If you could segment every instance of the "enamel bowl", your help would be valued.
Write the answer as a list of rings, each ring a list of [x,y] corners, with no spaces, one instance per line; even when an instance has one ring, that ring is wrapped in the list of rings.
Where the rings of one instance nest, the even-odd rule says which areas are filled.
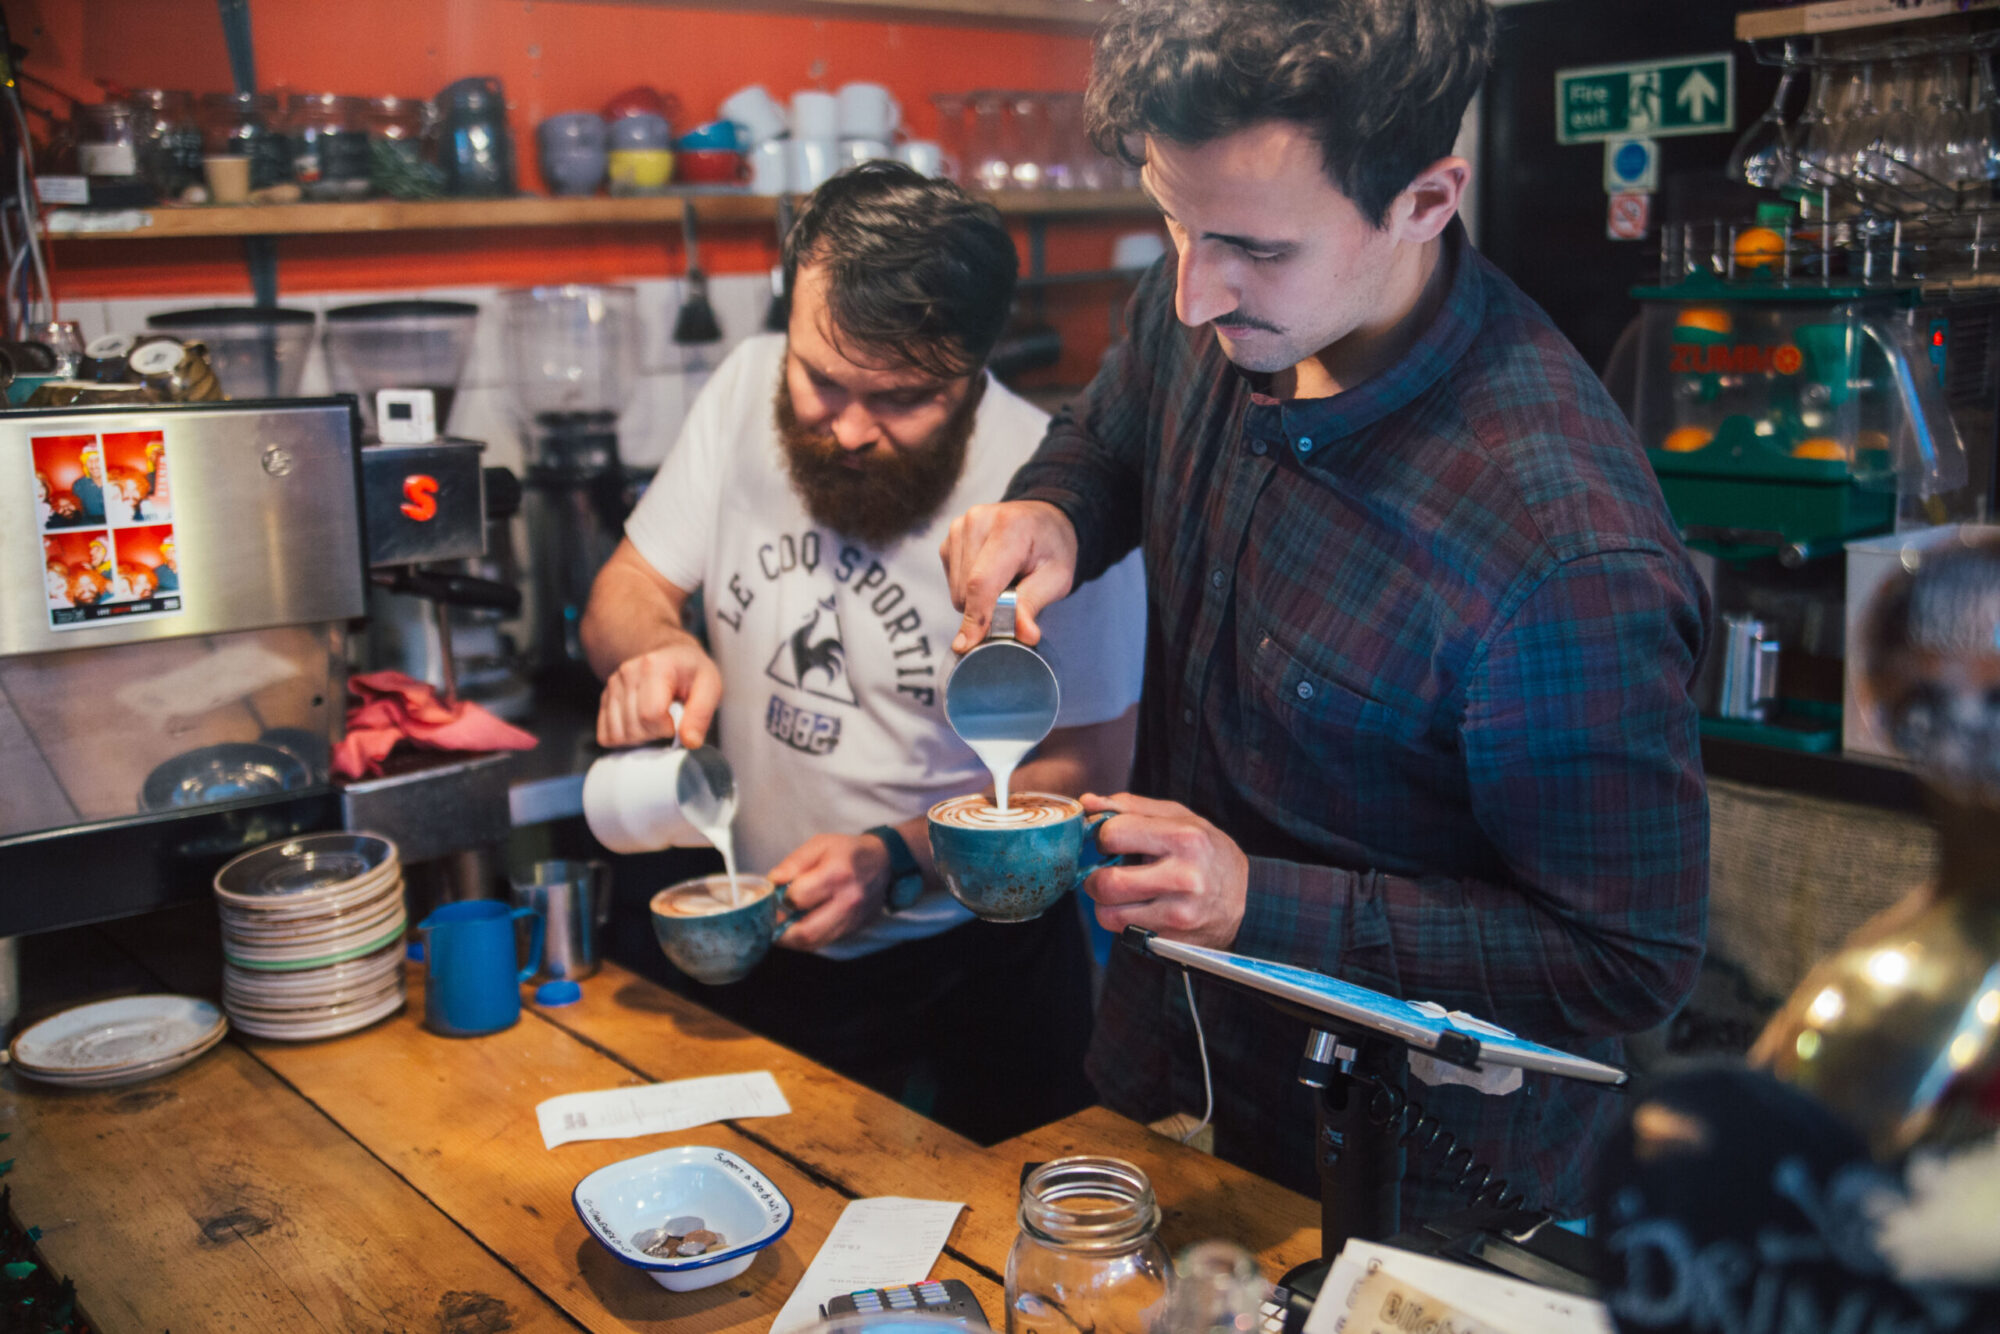
[[[686,1292],[723,1282],[744,1273],[761,1250],[776,1241],[790,1228],[793,1212],[789,1201],[759,1170],[729,1151],[713,1147],[683,1145],[612,1163],[585,1176],[572,1191],[575,1209],[590,1233],[621,1262],[647,1271],[656,1282],[672,1291]],[[657,1241],[669,1220],[692,1218],[724,1239],[702,1255],[666,1259],[646,1252],[645,1247]]]

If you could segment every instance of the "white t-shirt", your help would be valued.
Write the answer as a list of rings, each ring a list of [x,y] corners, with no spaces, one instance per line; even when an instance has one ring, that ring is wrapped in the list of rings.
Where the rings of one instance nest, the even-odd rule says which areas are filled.
[[[946,722],[941,696],[958,622],[938,548],[952,519],[974,504],[995,502],[1044,435],[1047,416],[990,378],[978,410],[964,474],[932,523],[884,550],[870,549],[811,520],[786,473],[772,408],[786,352],[786,338],[774,333],[749,339],[730,355],[700,392],[674,448],[625,526],[635,549],[666,579],[686,591],[704,589],[709,647],[724,680],[717,743],[733,769],[740,798],[734,834],[740,869],[762,874],[815,834],[860,832],[922,814],[938,801],[987,786],[991,777]],[[1060,685],[1059,728],[1100,723],[1120,717],[1140,698],[1145,626],[1144,576],[1137,553],[1044,612],[1040,648]],[[970,914],[939,890],[910,909],[883,917],[820,951],[829,958],[851,958],[956,926]]]

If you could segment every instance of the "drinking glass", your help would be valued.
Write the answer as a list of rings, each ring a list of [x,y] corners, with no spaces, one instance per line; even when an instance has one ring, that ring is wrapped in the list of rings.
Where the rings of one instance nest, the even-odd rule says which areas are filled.
[[[1933,191],[1933,179],[1936,175],[1931,135],[1914,112],[1914,66],[1909,60],[1897,60],[1891,65],[1885,108],[1876,126],[1876,138],[1871,147],[1874,157],[1873,165],[1882,181],[1912,196],[1929,196]]]
[[[1962,93],[1958,64],[1954,56],[1939,56],[1933,74],[1928,109],[1935,151],[1933,174],[1956,195],[1967,187],[1984,181],[1983,167],[1985,151],[1978,123]]]
[[[1012,177],[1011,165],[1006,155],[1004,136],[1006,96],[998,92],[985,91],[972,94],[970,100],[972,116],[966,160],[969,164],[970,184],[989,190],[1007,189]]]
[[[1785,119],[1785,109],[1800,68],[1795,59],[1795,47],[1787,43],[1779,84],[1769,107],[1740,137],[1731,153],[1728,169],[1730,176],[1762,189],[1779,189],[1789,183],[1794,171],[1795,145],[1793,134]]]
[[[1798,151],[1794,171],[1802,184],[1829,185],[1832,168],[1831,155],[1837,125],[1834,111],[1836,86],[1839,77],[1835,66],[1819,62],[1812,67],[1808,104],[1793,129],[1793,139]]]
[[[2000,181],[2000,136],[1995,135],[1996,89],[1990,51],[1983,50],[1975,53],[1973,60],[1973,88],[1970,100],[1970,112],[1978,133],[1977,150],[1980,164],[1979,177],[1989,184]]]
[[[1882,113],[1876,101],[1873,63],[1857,61],[1848,71],[1839,110],[1836,114],[1836,128],[1828,164],[1833,171],[1858,183],[1871,184],[1882,180],[1879,148]]]
[[[936,93],[930,98],[938,118],[936,138],[941,147],[943,159],[942,172],[944,177],[963,186],[974,184],[971,161],[968,156],[968,140],[966,123],[967,95],[960,93]]]

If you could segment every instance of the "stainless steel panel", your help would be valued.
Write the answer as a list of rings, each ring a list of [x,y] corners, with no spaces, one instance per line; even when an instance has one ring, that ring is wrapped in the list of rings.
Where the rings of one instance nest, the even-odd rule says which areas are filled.
[[[0,658],[348,619],[364,614],[365,579],[352,411],[347,399],[276,405],[249,403],[106,412],[88,409],[0,415]],[[104,621],[53,631],[44,589],[44,556],[35,507],[31,438],[38,436],[154,430],[165,432],[172,477],[173,520],[183,595],[182,610],[153,619]]]
[[[334,623],[109,647],[90,654],[50,653],[0,658],[0,838],[152,813],[183,813],[249,795],[267,795],[229,779],[230,767],[266,761],[265,772],[281,772],[292,793],[326,785],[329,747],[344,714],[345,625]]]
[[[485,553],[484,476],[480,461],[485,445],[468,441],[440,441],[424,445],[369,445],[361,452],[369,566],[380,567],[482,557]]]
[[[451,853],[505,841],[510,831],[507,776],[514,752],[497,752],[436,760],[425,759],[415,768],[342,784],[344,825],[352,831],[373,833],[394,841],[405,864],[420,862]]]

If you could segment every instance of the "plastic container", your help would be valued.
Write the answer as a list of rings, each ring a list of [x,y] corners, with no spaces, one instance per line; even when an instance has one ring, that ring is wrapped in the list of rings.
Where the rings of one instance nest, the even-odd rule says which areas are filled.
[[[316,320],[312,311],[284,308],[248,307],[209,307],[159,313],[148,317],[148,327],[172,333],[178,340],[203,342],[208,349],[211,363],[225,395],[234,400],[296,397],[311,347]]]
[[[381,388],[431,389],[435,396],[438,431],[445,432],[459,382],[471,349],[479,308],[471,303],[428,300],[398,300],[342,306],[327,311],[323,337],[331,389],[358,394],[365,428],[372,435],[376,430],[374,393]]]
[[[76,110],[77,153],[80,167],[87,176],[101,180],[126,180],[138,176],[138,152],[133,108],[126,102],[113,100],[98,104],[80,105]]]
[[[513,290],[503,294],[504,342],[511,390],[522,415],[531,421],[552,414],[623,412],[637,378],[641,333],[636,314],[636,293],[631,287],[566,285]]]

